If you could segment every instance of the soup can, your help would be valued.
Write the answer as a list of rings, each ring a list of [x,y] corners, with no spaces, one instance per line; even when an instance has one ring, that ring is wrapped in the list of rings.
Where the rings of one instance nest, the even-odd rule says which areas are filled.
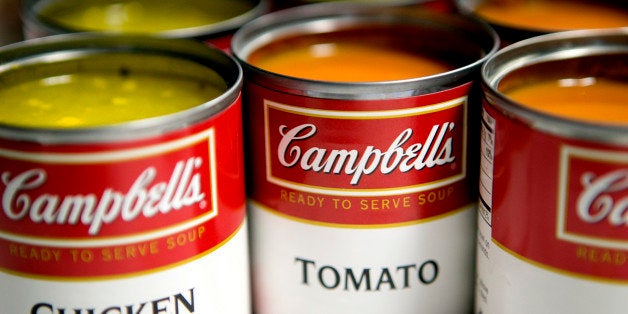
[[[250,313],[250,288],[242,148],[241,103],[242,70],[236,60],[219,50],[194,41],[137,36],[75,34],[53,36],[6,46],[0,50],[0,94],[2,98],[0,124],[0,191],[2,198],[0,217],[0,302],[5,313]],[[190,94],[218,85],[216,96],[186,105],[185,109],[177,109],[185,100],[178,83],[184,81]],[[171,113],[161,113],[167,99],[175,106]]]
[[[487,61],[482,70],[485,99],[483,110],[480,209],[478,228],[476,313],[624,313],[628,298],[628,231],[625,227],[628,196],[628,118],[626,114],[628,83],[628,31],[624,30],[587,30],[556,33],[525,40],[503,49]],[[538,86],[550,86],[539,91]]]
[[[207,1],[197,0],[171,1],[128,0],[124,1],[100,0],[27,0],[22,2],[22,18],[25,37],[29,39],[56,34],[84,32],[111,32],[155,35],[168,38],[184,38],[201,40],[224,50],[228,50],[233,33],[243,24],[267,12],[269,8],[269,0],[219,0]]]
[[[470,311],[473,304],[474,246],[480,105],[475,83],[481,63],[498,48],[497,36],[488,25],[459,16],[378,8],[376,11],[348,4],[318,4],[279,11],[257,19],[237,31],[231,48],[244,69],[245,153],[248,172],[248,206],[252,230],[252,269],[255,313],[416,313],[417,312],[441,313]],[[377,78],[369,83],[333,80],[351,71],[349,62],[338,62],[331,80],[313,78],[296,73],[297,66],[322,70],[308,58],[285,59],[281,52],[289,53],[305,42],[307,51],[309,48],[324,54],[335,50],[334,43],[387,45],[397,52],[429,55],[447,64],[449,70],[425,76],[385,80],[378,78],[388,65],[374,63],[369,57],[381,56],[378,51],[361,52]],[[260,55],[287,61],[288,75],[269,70],[252,59]],[[377,62],[397,61],[387,55]],[[307,48],[311,39],[317,46]]]
[[[487,0],[457,0],[457,6],[463,12],[477,16],[492,25],[499,34],[504,46],[521,40],[554,32],[585,29],[628,27],[628,6],[623,2],[604,0],[600,1],[584,0],[525,0],[509,1]]]

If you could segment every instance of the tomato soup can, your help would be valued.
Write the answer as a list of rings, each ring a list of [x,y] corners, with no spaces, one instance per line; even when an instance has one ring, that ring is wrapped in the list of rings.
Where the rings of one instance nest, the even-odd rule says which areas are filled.
[[[480,99],[472,96],[480,65],[498,46],[496,35],[486,24],[456,16],[380,9],[373,11],[345,4],[325,4],[299,7],[269,14],[246,25],[235,34],[231,50],[244,67],[245,150],[248,161],[248,206],[251,223],[254,310],[258,313],[414,313],[418,312],[445,313],[470,311],[473,305],[474,245],[478,159],[474,157],[479,141],[479,123]],[[371,40],[451,57],[452,70],[430,76],[390,81],[349,82],[309,79],[271,72],[250,63],[252,56],[268,47],[284,49],[309,38],[323,38],[322,49],[326,51],[325,37],[343,42],[354,40],[365,43]],[[348,68],[339,66],[339,74]]]
[[[250,313],[250,290],[241,126],[241,97],[242,71],[238,63],[224,52],[195,41],[137,36],[75,34],[53,36],[6,46],[0,50],[0,68],[3,121],[0,125],[0,193],[2,197],[0,220],[0,302],[5,313]],[[109,72],[129,78],[144,77],[171,78],[175,81],[190,80],[200,88],[217,80],[225,84],[224,91],[214,98],[173,113],[133,120],[86,127],[37,127],[49,123],[46,102],[35,99],[35,90],[23,90],[34,112],[40,109],[45,115],[32,114],[33,126],[16,125],[5,114],[6,106],[16,106],[6,98],[4,92],[16,84],[37,79],[43,85],[65,84],[81,78],[80,74]],[[94,112],[94,119],[128,109],[150,112],[158,108],[171,91],[165,83],[156,87],[166,92],[153,96],[142,105],[117,106],[121,98],[115,98],[109,111]],[[74,88],[70,93],[49,95],[69,107],[78,101],[79,90]],[[105,79],[94,82],[103,86],[104,94],[118,94]],[[88,94],[75,108],[93,108]],[[124,87],[141,86],[138,80],[125,82]]]
[[[485,99],[483,110],[480,209],[478,217],[476,313],[625,313],[628,297],[628,231],[625,227],[628,198],[628,121],[626,117],[628,64],[628,32],[624,30],[590,30],[550,34],[522,41],[503,49],[488,60],[482,70]],[[567,88],[591,87],[607,80],[618,84],[620,92],[609,90],[597,94],[577,93],[571,97],[572,102],[552,113],[543,112],[553,105],[558,93],[568,93]],[[547,102],[541,109],[534,109],[525,102],[513,100],[514,90],[545,80],[555,80],[554,90],[538,95],[539,103]]]
[[[473,15],[486,21],[499,33],[503,47],[521,40],[554,32],[585,29],[628,27],[628,6],[623,2],[608,0],[595,1],[591,0],[526,0],[508,1],[486,0],[457,0],[456,5],[461,12]]]
[[[22,19],[25,38],[34,38],[57,34],[83,32],[112,32],[155,35],[160,37],[197,39],[227,51],[233,34],[243,24],[267,12],[270,8],[269,0],[215,0],[209,1],[197,0],[173,1],[129,0],[125,1],[99,0],[27,0],[22,2]]]

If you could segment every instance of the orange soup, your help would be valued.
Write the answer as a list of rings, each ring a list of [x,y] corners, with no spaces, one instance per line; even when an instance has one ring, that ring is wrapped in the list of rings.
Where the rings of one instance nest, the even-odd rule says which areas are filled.
[[[504,92],[510,98],[530,108],[550,114],[572,119],[590,122],[612,124],[628,124],[628,82],[592,77],[574,78],[547,81],[524,85]]]
[[[294,77],[316,80],[344,82],[367,82],[401,80],[427,76],[441,73],[453,69],[448,64],[435,59],[409,50],[399,49],[395,46],[377,43],[371,43],[366,40],[360,42],[334,41],[318,42],[300,41],[293,45],[279,44],[275,46],[271,45],[258,50],[249,57],[249,63],[262,69],[276,73]]]
[[[517,28],[542,31],[555,31],[594,28],[611,28],[628,26],[628,10],[625,6],[613,5],[592,1],[570,0],[485,0],[475,10],[476,14],[491,23]]]

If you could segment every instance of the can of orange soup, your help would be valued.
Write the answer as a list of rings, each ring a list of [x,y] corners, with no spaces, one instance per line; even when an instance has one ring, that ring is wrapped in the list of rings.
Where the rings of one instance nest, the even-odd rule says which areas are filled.
[[[477,257],[478,271],[476,313],[621,313],[625,312],[628,298],[628,235],[626,210],[628,205],[628,30],[603,30],[556,33],[523,41],[503,49],[486,62],[482,72],[486,99],[483,112],[480,208]]]
[[[233,33],[243,24],[265,13],[270,9],[269,0],[214,0],[210,1],[196,0],[173,1],[129,0],[124,1],[80,0],[27,0],[22,2],[22,16],[25,38],[34,38],[57,34],[83,32],[109,32],[139,34],[149,34],[169,38],[191,38],[203,41],[224,50],[228,50]]]
[[[609,0],[512,0],[507,1],[493,0],[456,0],[457,6],[463,12],[477,16],[491,24],[498,33],[504,46],[521,40],[553,32],[583,29],[609,28],[628,27],[628,5],[624,2]]]
[[[245,215],[241,118],[241,69],[235,60],[221,51],[193,41],[134,36],[59,35],[8,46],[0,50],[0,99],[0,193],[2,197],[0,220],[0,300],[3,313],[250,313],[247,229]]]
[[[254,308],[257,313],[369,313],[462,312],[471,310],[473,295],[477,171],[479,167],[479,124],[480,104],[473,92],[480,65],[499,46],[496,34],[484,23],[457,16],[379,8],[374,11],[349,4],[322,4],[295,8],[266,15],[241,28],[234,37],[232,50],[245,69],[245,150],[248,157],[248,206],[252,224],[252,262],[254,289]]]

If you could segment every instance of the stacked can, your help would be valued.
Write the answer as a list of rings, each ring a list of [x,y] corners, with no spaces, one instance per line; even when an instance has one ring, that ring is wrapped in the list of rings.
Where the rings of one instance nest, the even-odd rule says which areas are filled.
[[[478,280],[476,290],[476,313],[624,313],[628,304],[628,231],[626,227],[628,203],[628,81],[628,29],[563,32],[542,36],[518,42],[500,51],[486,62],[482,72],[485,91],[482,136],[482,171],[478,242]]]
[[[258,313],[414,313],[418,312],[449,313],[471,311],[473,299],[475,231],[479,134],[480,105],[474,82],[483,61],[498,48],[497,36],[486,24],[466,18],[397,8],[373,10],[345,3],[303,6],[268,14],[244,26],[234,36],[232,51],[245,69],[244,97],[249,206],[251,225],[254,310]],[[426,69],[427,64],[407,66],[401,61],[422,56],[443,67],[430,74],[415,74],[411,71]],[[328,64],[314,63],[318,57],[340,54],[346,47],[348,58]],[[408,76],[388,76],[394,67]],[[273,67],[276,61],[285,71]]]
[[[4,313],[250,313],[248,243],[245,209],[240,96],[243,72],[235,60],[221,51],[193,41],[145,37],[77,34],[62,35],[5,46],[0,52],[0,99],[0,192],[2,196],[0,224],[0,302]]]

